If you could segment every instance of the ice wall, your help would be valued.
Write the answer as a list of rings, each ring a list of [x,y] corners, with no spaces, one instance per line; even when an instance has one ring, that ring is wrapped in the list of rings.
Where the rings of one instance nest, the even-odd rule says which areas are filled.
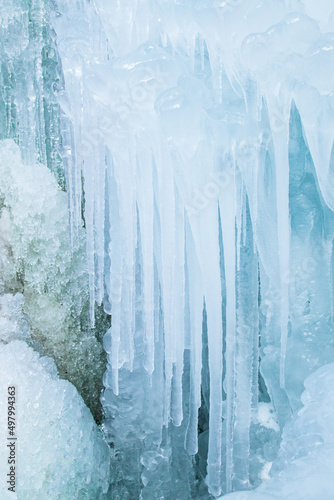
[[[264,0],[215,1],[129,0],[124,2],[59,0],[53,3],[52,21],[65,84],[57,99],[72,125],[64,143],[72,234],[75,239],[84,202],[92,323],[96,303],[112,314],[112,324],[104,339],[109,362],[104,379],[105,428],[117,447],[132,496],[143,498],[189,498],[192,494],[194,467],[189,457],[198,453],[198,412],[209,415],[208,429],[202,434],[198,458],[208,465],[201,469],[211,496],[249,487],[257,481],[249,467],[254,451],[249,428],[254,428],[258,402],[270,398],[276,410],[281,430],[299,403],[305,377],[321,365],[334,359],[332,312],[333,167],[332,148],[334,135],[333,80],[333,44],[334,16],[330,1]]]

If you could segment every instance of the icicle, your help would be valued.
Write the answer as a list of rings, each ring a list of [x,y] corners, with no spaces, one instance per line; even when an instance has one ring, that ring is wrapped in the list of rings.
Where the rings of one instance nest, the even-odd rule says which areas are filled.
[[[115,180],[117,183],[117,193],[114,200],[115,205],[111,206],[111,210],[116,211],[116,207],[118,207],[119,216],[118,237],[114,244],[118,247],[121,254],[122,265],[121,271],[116,269],[115,292],[117,300],[121,300],[122,315],[121,317],[122,333],[120,341],[119,360],[118,358],[119,368],[125,363],[129,363],[129,369],[132,370],[134,357],[135,310],[135,255],[137,239],[137,210],[135,196],[135,171],[136,165],[134,141],[131,142],[132,147],[129,152],[125,149],[125,145],[122,153],[115,154]],[[118,288],[120,288],[120,296],[118,296]],[[113,273],[113,267],[110,272]]]
[[[334,198],[333,194],[334,178],[333,173],[330,168],[330,161],[334,138],[334,113],[329,96],[320,96],[318,92],[314,89],[306,88],[301,85],[295,87],[294,96],[295,102],[300,114],[308,145],[315,167],[321,192],[328,206],[334,211]]]
[[[289,160],[288,151],[289,129],[289,121],[291,102],[291,96],[275,101],[271,96],[267,96],[268,112],[273,139],[275,156],[276,188],[277,220],[279,267],[280,299],[281,354],[280,361],[280,386],[284,389],[285,381],[285,361],[287,345],[289,312],[289,278],[290,228],[289,205]]]
[[[237,299],[238,303],[237,316],[235,371],[235,400],[233,448],[234,475],[232,484],[234,490],[245,489],[250,487],[249,474],[250,440],[250,430],[254,384],[259,382],[252,379],[256,375],[252,372],[258,361],[258,332],[259,328],[258,305],[258,269],[257,254],[253,250],[253,235],[248,200],[246,199],[243,207],[245,213],[243,230],[245,237],[241,251],[241,266],[237,278]]]
[[[221,194],[219,200],[220,217],[221,221],[223,241],[226,288],[226,348],[225,361],[226,365],[225,382],[225,391],[227,395],[226,422],[226,492],[229,493],[232,489],[232,482],[234,470],[233,457],[233,429],[234,407],[235,348],[236,336],[236,263],[236,237],[235,233],[236,217],[236,203],[235,182],[234,177],[231,177],[231,182]]]
[[[198,450],[198,411],[201,405],[201,379],[202,357],[202,313],[204,292],[201,280],[201,274],[193,239],[189,226],[187,224],[187,239],[186,248],[189,288],[190,324],[190,333],[191,337],[190,342],[191,357],[190,370],[190,400],[189,421],[185,439],[185,447],[190,455],[195,455]]]
[[[175,354],[175,358],[173,382],[173,400],[171,416],[174,424],[180,426],[183,419],[182,396],[182,382],[183,368],[184,346],[185,333],[184,326],[185,294],[185,265],[184,256],[185,252],[184,243],[185,234],[184,219],[184,210],[178,193],[175,189],[175,244],[172,295],[173,293],[173,303],[172,307],[173,315],[173,325],[172,327],[175,332],[174,339],[175,345],[174,350]]]
[[[164,318],[165,365],[165,412],[164,423],[167,427],[170,418],[173,369],[173,364],[176,360],[176,335],[180,333],[180,325],[177,325],[178,331],[176,333],[175,316],[174,307],[177,301],[183,300],[182,297],[176,297],[173,285],[173,278],[175,271],[175,260],[180,262],[184,255],[180,255],[176,246],[176,227],[175,206],[176,208],[174,182],[172,172],[172,165],[167,161],[162,153],[157,151],[156,156],[158,180],[158,203],[160,216],[161,230],[161,283]],[[172,405],[180,409],[180,402],[178,397],[177,402]],[[179,416],[175,415],[177,424],[179,422]],[[179,385],[178,391],[182,390]],[[180,372],[178,376],[180,381]]]
[[[119,205],[117,195],[117,187],[113,170],[110,169],[108,173],[108,180],[107,184],[108,188],[109,211],[109,239],[110,241],[108,250],[110,266],[110,274],[108,274],[110,281],[106,283],[106,287],[108,296],[108,300],[111,305],[112,319],[112,326],[105,335],[108,343],[110,335],[110,348],[106,349],[108,353],[108,359],[110,363],[112,372],[112,388],[115,395],[118,395],[118,373],[119,363],[118,359],[120,336],[120,313],[121,291],[122,282],[120,282],[121,272],[121,257],[118,243],[121,238],[120,227]],[[117,161],[115,158],[114,163],[114,169],[117,170]]]
[[[257,268],[256,279],[254,277],[254,286],[256,281],[256,313],[255,328],[253,338],[253,356],[252,379],[252,410],[256,411],[258,407],[259,397],[259,359],[260,355],[259,344],[260,335],[259,312],[258,306],[259,302],[259,289],[260,273],[258,265],[258,254],[254,251],[256,254],[256,266]]]
[[[95,302],[95,249],[94,242],[95,244],[94,231],[94,199],[95,169],[91,167],[95,160],[88,154],[82,159],[83,163],[84,191],[85,193],[85,213],[86,231],[87,235],[86,239],[87,253],[87,259],[89,279],[90,295],[90,321],[93,329],[95,325],[95,316],[94,312]]]
[[[105,148],[100,145],[100,139],[97,135],[96,140],[96,157],[98,161],[98,167],[96,168],[97,172],[94,197],[94,227],[96,271],[95,288],[96,286],[96,301],[99,306],[101,306],[104,294],[104,235],[105,231],[104,224],[105,216],[104,211],[105,207],[104,204],[105,182]]]
[[[237,269],[239,272],[240,268],[241,248],[242,226],[242,221],[244,205],[245,197],[245,192],[244,183],[240,181],[239,186],[238,201],[237,205],[236,224],[236,241],[237,263]]]
[[[143,272],[143,306],[145,326],[145,367],[149,374],[152,374],[154,369],[154,264],[153,221],[153,210],[154,206],[153,197],[153,176],[152,153],[146,149],[137,141],[137,166],[139,173],[137,180],[137,199],[142,246]]]
[[[210,382],[210,406],[209,429],[209,442],[207,476],[206,480],[209,491],[212,495],[217,496],[221,495],[222,479],[222,393],[223,350],[222,313],[219,253],[218,222],[218,208],[215,202],[190,219],[190,223],[201,270],[204,290],[207,316]]]

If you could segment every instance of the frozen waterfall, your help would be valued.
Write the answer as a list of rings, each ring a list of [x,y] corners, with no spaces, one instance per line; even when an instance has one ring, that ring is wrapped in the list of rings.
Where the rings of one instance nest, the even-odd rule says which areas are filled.
[[[297,454],[299,435],[316,433],[316,408],[302,395],[306,378],[334,359],[333,290],[334,182],[334,7],[332,0],[32,0],[12,0],[0,8],[2,51],[0,111],[5,117],[1,138],[13,137],[20,146],[24,161],[46,163],[68,194],[70,245],[74,252],[85,228],[91,327],[96,329],[96,310],[111,317],[102,341],[108,360],[103,379],[104,434],[115,449],[114,466],[121,472],[111,491],[111,499],[207,499],[252,488],[283,470],[288,482],[290,461],[307,456],[307,445]],[[323,375],[331,380],[331,370],[309,379],[320,386]],[[25,35],[15,44],[16,26],[23,25]],[[320,443],[328,443],[330,432],[320,431]],[[296,416],[303,403],[309,419]],[[272,494],[260,489],[258,498]]]

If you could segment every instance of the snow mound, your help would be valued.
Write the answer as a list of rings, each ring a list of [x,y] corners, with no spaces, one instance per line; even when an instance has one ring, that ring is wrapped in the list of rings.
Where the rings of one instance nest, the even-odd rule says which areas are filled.
[[[16,387],[15,415],[16,457],[16,477],[17,499],[22,500],[41,500],[50,499],[54,500],[97,499],[104,498],[110,484],[110,450],[104,440],[91,414],[73,385],[67,381],[59,379],[54,361],[47,357],[41,357],[24,342],[16,340],[7,344],[0,345],[0,430],[2,443],[8,442],[7,409],[8,387]],[[3,445],[0,449],[0,469],[3,475],[9,473],[8,454],[10,449]],[[14,498],[14,494],[7,490],[6,481],[2,480],[0,484],[0,495],[1,499]]]

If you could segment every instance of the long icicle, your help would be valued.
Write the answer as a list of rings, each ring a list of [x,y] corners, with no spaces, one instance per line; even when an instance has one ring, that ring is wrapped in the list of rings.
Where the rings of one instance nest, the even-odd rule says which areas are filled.
[[[233,429],[234,407],[235,347],[236,325],[236,278],[235,274],[236,270],[236,243],[235,226],[236,222],[235,193],[235,184],[234,177],[230,176],[230,183],[221,193],[219,200],[220,217],[221,221],[224,253],[225,274],[226,284],[226,347],[225,360],[226,364],[225,383],[225,391],[227,396],[226,411],[226,493],[232,491],[233,469],[234,471],[233,458]]]
[[[280,365],[280,385],[283,389],[285,385],[285,363],[288,334],[289,308],[289,280],[290,238],[289,199],[289,156],[288,151],[289,129],[289,120],[291,103],[291,99],[287,96],[283,96],[279,99],[274,99],[267,95],[268,112],[273,139],[275,158],[276,186],[277,222],[279,266],[280,310],[281,346]]]

